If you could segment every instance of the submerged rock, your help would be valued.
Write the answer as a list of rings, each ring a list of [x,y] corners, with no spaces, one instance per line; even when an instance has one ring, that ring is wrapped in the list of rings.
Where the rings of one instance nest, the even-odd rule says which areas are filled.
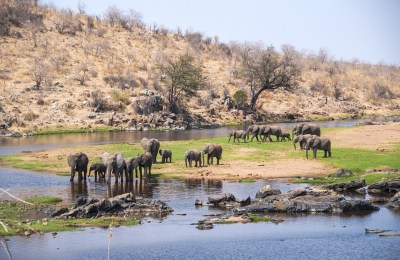
[[[208,198],[208,202],[214,205],[217,205],[221,203],[230,202],[235,202],[236,200],[235,196],[230,193],[224,193],[224,194]]]
[[[267,185],[263,187],[256,193],[256,198],[265,198],[266,196],[282,194],[280,190],[275,188],[271,188],[270,185]]]
[[[390,208],[400,209],[400,192],[397,192],[389,201],[387,205],[386,206]]]
[[[331,177],[348,177],[353,176],[353,175],[352,171],[351,171],[347,169],[341,169],[331,175]]]

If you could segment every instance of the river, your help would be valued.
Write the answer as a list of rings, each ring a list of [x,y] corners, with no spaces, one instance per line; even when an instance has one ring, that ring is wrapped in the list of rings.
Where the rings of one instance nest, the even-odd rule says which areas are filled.
[[[400,237],[380,237],[375,234],[365,234],[365,228],[376,229],[387,229],[400,233],[400,214],[381,206],[379,211],[370,213],[344,214],[279,214],[285,221],[279,224],[269,223],[261,223],[217,225],[211,230],[198,230],[191,224],[203,219],[205,215],[223,211],[208,206],[196,207],[194,203],[196,199],[206,200],[208,197],[228,192],[240,199],[254,196],[258,189],[267,184],[285,191],[298,187],[305,187],[305,184],[287,184],[281,180],[259,180],[253,183],[240,183],[236,181],[196,180],[162,180],[152,179],[149,181],[135,182],[130,186],[112,185],[111,189],[114,195],[128,190],[148,198],[163,200],[174,209],[173,213],[162,219],[145,218],[140,226],[128,227],[112,227],[110,259],[297,259],[301,258],[316,259],[398,259],[400,252]],[[106,259],[109,229],[95,228],[87,228],[74,232],[62,232],[54,236],[50,234],[21,237],[16,236],[7,238],[7,245],[13,259]],[[18,169],[0,168],[0,186],[23,198],[49,195],[63,198],[63,203],[71,204],[81,195],[90,197],[101,198],[106,197],[107,187],[104,183],[96,183],[91,179],[85,184],[69,183],[69,177],[45,174]],[[20,145],[11,143],[0,149],[3,154],[9,154],[22,150],[30,150],[75,144],[117,142],[135,142],[149,133],[134,133],[87,134],[72,135],[77,142],[72,141],[66,142],[68,135],[60,136],[52,141],[45,141],[54,137],[39,138],[22,140]],[[231,128],[189,131],[151,132],[151,135],[164,140],[186,139],[219,136],[225,135]],[[8,259],[4,247],[0,247],[0,259]],[[365,195],[350,195],[363,199]],[[291,125],[284,125],[289,129]],[[110,138],[115,134],[115,139]]]

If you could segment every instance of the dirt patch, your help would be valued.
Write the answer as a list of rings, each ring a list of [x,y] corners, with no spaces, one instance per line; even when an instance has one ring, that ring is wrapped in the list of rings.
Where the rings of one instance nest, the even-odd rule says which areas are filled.
[[[369,125],[346,129],[342,131],[326,134],[331,139],[333,147],[346,147],[366,149],[384,151],[394,151],[394,143],[400,142],[400,124],[396,124],[384,125]]]
[[[185,168],[180,171],[179,176],[204,178],[227,179],[259,178],[282,178],[305,177],[318,177],[325,176],[333,171],[331,166],[325,164],[315,160],[299,159],[289,159],[285,160],[279,160],[272,162],[257,162],[233,161],[222,163],[218,166],[214,165],[198,168]],[[173,167],[163,168],[162,171],[166,173],[176,173],[177,169]]]

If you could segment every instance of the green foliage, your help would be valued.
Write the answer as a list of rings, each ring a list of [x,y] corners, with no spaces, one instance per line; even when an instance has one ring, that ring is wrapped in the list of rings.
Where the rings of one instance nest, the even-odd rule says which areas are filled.
[[[95,128],[90,128],[70,129],[64,129],[66,128],[58,129],[45,129],[39,130],[34,132],[35,135],[40,135],[59,134],[63,134],[82,133],[103,132],[114,132],[121,131],[121,129],[120,128],[112,127],[99,127]]]
[[[53,197],[35,197],[27,200],[28,202],[37,203],[44,203],[53,204],[61,202],[62,200],[61,198]]]
[[[111,95],[112,100],[115,102],[120,102],[124,104],[129,104],[129,95],[127,93],[118,91],[113,91]]]
[[[243,179],[238,181],[241,183],[253,183],[257,181],[253,179],[252,179]]]
[[[166,64],[160,65],[161,72],[166,76],[167,85],[168,93],[168,97],[169,107],[171,112],[177,112],[178,108],[178,103],[182,101],[182,96],[194,96],[203,83],[205,78],[204,78],[201,66],[195,62],[195,58],[188,54],[184,54],[174,58],[169,58]]]
[[[246,91],[242,90],[239,90],[234,93],[233,97],[236,102],[238,109],[243,109],[248,99],[248,95],[247,95]]]
[[[363,179],[365,179],[366,184],[368,185],[379,182],[379,181],[396,179],[400,177],[400,174],[363,174],[361,175],[357,175],[349,177],[339,177],[333,178],[327,177],[323,178],[303,179],[292,179],[293,182],[298,183],[320,184],[332,184],[348,182]]]
[[[261,215],[249,214],[248,216],[251,221],[255,223],[260,222],[268,222],[272,219],[270,217],[265,215]]]

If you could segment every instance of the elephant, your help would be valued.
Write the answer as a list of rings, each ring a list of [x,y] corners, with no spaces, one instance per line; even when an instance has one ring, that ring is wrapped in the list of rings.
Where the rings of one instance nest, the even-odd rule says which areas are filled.
[[[257,141],[259,141],[258,136],[260,131],[260,127],[262,126],[258,125],[250,125],[247,129],[246,133],[247,137],[247,140],[249,140],[249,135],[251,134],[253,135],[250,141],[254,141],[253,140],[255,137]]]
[[[146,152],[152,153],[153,163],[156,163],[157,161],[157,155],[160,147],[160,143],[157,139],[151,138],[153,139],[142,138],[140,142],[140,144]]]
[[[194,159],[195,163],[195,167],[201,167],[202,163],[201,154],[201,152],[197,150],[192,150],[192,149],[185,152],[185,166],[188,167],[188,163],[189,163],[189,167],[192,167],[192,162]]]
[[[242,130],[236,130],[231,132],[229,138],[228,143],[230,142],[232,135],[233,137],[233,143],[235,143],[236,138],[240,144],[239,138],[241,138],[245,143],[246,141],[247,134],[246,131]]]
[[[94,171],[95,176],[95,180],[97,180],[97,175],[99,175],[99,179],[105,179],[105,175],[107,168],[105,164],[103,163],[94,163],[90,166],[89,171],[89,175],[90,177],[91,171]]]
[[[272,142],[271,135],[275,135],[277,137],[277,141],[280,141],[280,139],[282,135],[282,131],[280,127],[278,126],[266,126],[260,134],[264,135],[263,142],[267,141],[266,140],[266,137],[268,137],[269,141]]]
[[[217,144],[209,144],[203,149],[202,154],[203,166],[205,165],[204,154],[207,154],[207,164],[210,165],[210,157],[211,159],[211,164],[213,164],[213,157],[216,157],[217,161],[217,165],[219,165],[219,162],[221,158],[222,152],[223,150],[221,145]]]
[[[293,140],[294,148],[296,151],[296,143],[299,142],[300,148],[300,150],[303,150],[308,139],[312,137],[313,136],[315,135],[305,134],[307,135],[300,135],[296,136]]]
[[[302,135],[309,134],[314,135],[321,136],[321,131],[319,126],[314,124],[302,123],[300,124],[298,124],[293,128],[292,133],[293,139],[295,134],[296,135],[299,136],[297,135],[304,134]]]
[[[137,159],[138,161],[140,176],[142,179],[142,167],[144,170],[144,176],[146,177],[149,175],[151,175],[151,169],[153,162],[153,158],[154,158],[152,154],[148,152],[144,152],[146,153],[139,155],[138,159]]]
[[[128,179],[128,181],[133,181],[133,171],[135,171],[136,179],[138,176],[139,161],[140,155],[137,156],[132,158],[127,159],[126,162],[126,167]]]
[[[169,159],[170,164],[172,161],[172,151],[167,149],[161,150],[160,148],[159,153],[161,155],[162,159],[162,163],[166,163]]]
[[[80,153],[72,154],[69,155],[67,161],[70,168],[71,177],[69,182],[73,182],[74,176],[75,176],[75,172],[78,172],[78,181],[81,181],[82,179],[86,180],[87,169],[89,161],[87,155],[81,152]],[[82,172],[84,173],[84,177],[82,177]]]
[[[106,183],[110,183],[111,181],[111,173],[114,172],[115,178],[115,183],[119,183],[118,182],[119,177],[121,180],[121,184],[123,181],[123,174],[125,171],[125,177],[127,180],[126,175],[127,177],[126,163],[121,153],[116,153],[111,155],[106,152],[105,152],[102,157],[103,162],[107,168],[106,173]]]
[[[283,134],[282,132],[281,141],[286,141],[286,138],[290,140],[291,140],[290,133],[286,132],[284,132]]]
[[[308,160],[308,151],[311,147],[313,151],[314,158],[316,158],[317,150],[324,150],[324,158],[326,158],[328,153],[329,158],[330,156],[331,158],[331,142],[329,138],[323,137],[313,136],[307,140],[306,147],[306,157]]]

